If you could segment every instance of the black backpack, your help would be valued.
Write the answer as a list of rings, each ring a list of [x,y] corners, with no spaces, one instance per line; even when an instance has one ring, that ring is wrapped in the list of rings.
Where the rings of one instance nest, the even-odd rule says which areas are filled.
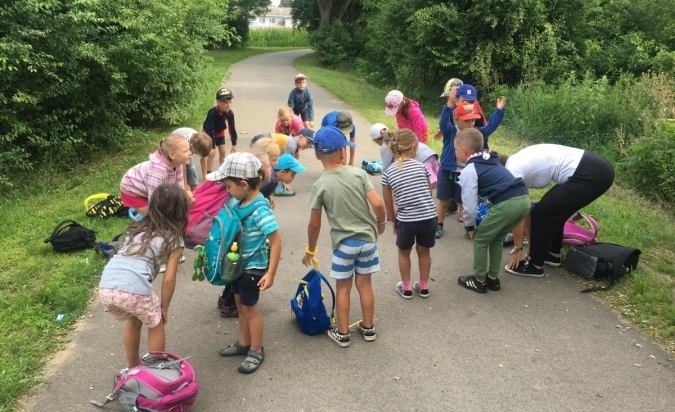
[[[51,243],[54,251],[61,253],[87,249],[95,247],[96,240],[95,233],[91,230],[71,220],[64,220],[56,226],[50,237],[44,240],[44,243]]]
[[[568,252],[564,262],[567,269],[572,272],[587,279],[607,279],[610,284],[606,287],[593,287],[580,291],[583,293],[594,291],[607,289],[617,282],[622,276],[635,270],[637,266],[641,252],[639,249],[608,243],[596,243],[586,246],[572,246]]]
[[[85,201],[86,216],[94,218],[125,217],[127,217],[129,208],[124,206],[120,197],[103,193],[99,193],[88,197]],[[102,199],[91,206],[90,205],[91,201],[98,200],[98,199]]]

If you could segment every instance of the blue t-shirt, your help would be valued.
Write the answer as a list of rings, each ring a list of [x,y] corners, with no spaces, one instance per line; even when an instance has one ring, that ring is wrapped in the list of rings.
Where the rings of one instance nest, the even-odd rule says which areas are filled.
[[[337,116],[339,113],[339,111],[332,111],[325,115],[321,123],[321,127],[325,127],[330,126],[338,127],[337,124]],[[352,130],[349,135],[350,138],[355,138],[356,134],[356,127],[357,126],[353,125]]]
[[[252,201],[262,200],[265,203],[259,207],[252,213],[242,221],[243,234],[242,239],[241,251],[244,264],[244,269],[259,269],[264,270],[268,267],[269,259],[268,253],[265,247],[265,241],[268,235],[278,230],[278,226],[274,215],[267,200],[261,195]],[[239,208],[241,204],[237,204],[234,208]]]

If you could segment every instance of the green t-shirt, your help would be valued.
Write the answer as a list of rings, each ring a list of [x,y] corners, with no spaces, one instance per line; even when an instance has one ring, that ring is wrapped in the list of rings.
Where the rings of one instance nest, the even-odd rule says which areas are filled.
[[[337,249],[341,241],[348,238],[354,238],[370,242],[377,242],[377,229],[376,220],[370,210],[369,204],[365,194],[374,188],[365,171],[358,168],[345,166],[337,169],[325,171],[319,179],[313,184],[310,202],[311,209],[324,208],[331,228],[331,237],[333,250]]]

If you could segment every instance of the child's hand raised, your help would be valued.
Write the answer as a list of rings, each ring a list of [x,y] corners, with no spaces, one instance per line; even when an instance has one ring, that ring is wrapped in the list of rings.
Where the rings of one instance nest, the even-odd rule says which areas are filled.
[[[436,140],[438,140],[442,138],[442,134],[440,130],[436,131],[433,137]]]
[[[506,102],[506,97],[504,96],[502,96],[498,98],[497,103],[497,108],[503,110],[505,106]]]

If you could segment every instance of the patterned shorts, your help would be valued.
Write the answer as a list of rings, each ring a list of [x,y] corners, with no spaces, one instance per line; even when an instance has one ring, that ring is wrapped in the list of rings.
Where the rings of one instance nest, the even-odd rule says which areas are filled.
[[[148,295],[143,295],[130,293],[115,289],[99,288],[99,296],[103,305],[118,321],[125,321],[133,317],[137,318],[145,325],[150,328],[158,326],[161,321],[161,311],[160,300],[154,292]]]
[[[352,279],[353,275],[369,275],[378,272],[380,268],[377,248],[376,244],[357,239],[349,238],[343,240],[339,245],[338,249],[334,250],[330,274],[330,277],[337,280],[347,280]]]

